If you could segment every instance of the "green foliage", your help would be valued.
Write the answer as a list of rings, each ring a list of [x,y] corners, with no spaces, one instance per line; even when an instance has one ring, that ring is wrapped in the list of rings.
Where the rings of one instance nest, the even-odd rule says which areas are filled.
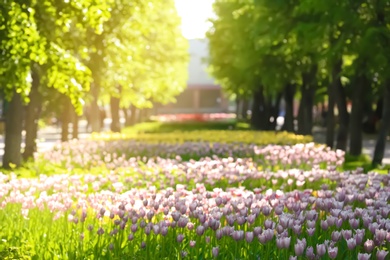
[[[301,74],[311,70],[312,66],[318,66],[316,84],[324,86],[329,83],[332,69],[339,60],[348,57],[354,57],[347,66],[343,66],[342,76],[350,80],[360,74],[365,74],[371,79],[372,89],[384,84],[389,74],[389,53],[386,49],[390,42],[388,20],[390,9],[387,1],[368,2],[364,0],[360,1],[292,1],[288,0],[276,1],[259,0],[253,1],[225,0],[216,0],[213,7],[217,17],[212,20],[213,26],[207,34],[210,44],[210,72],[226,90],[239,96],[248,94],[261,83],[264,87],[266,95],[271,95],[279,90],[288,82],[302,84]],[[353,89],[353,85],[349,83],[344,86]]]
[[[187,77],[186,65],[188,61],[188,44],[181,34],[180,27],[180,20],[176,12],[173,1],[156,0],[151,2],[137,1],[114,1],[111,6],[111,18],[103,24],[104,32],[101,36],[92,33],[90,43],[91,58],[88,64],[93,74],[94,81],[101,86],[101,95],[103,102],[107,103],[110,96],[116,96],[121,98],[121,107],[127,107],[132,104],[139,108],[152,107],[153,102],[165,103],[170,102],[184,89]]]
[[[20,93],[23,97],[27,97],[30,89],[31,81],[29,75],[31,62],[44,63],[47,58],[45,54],[45,40],[40,37],[34,16],[35,10],[27,5],[12,1],[11,3],[4,2],[0,3],[0,48],[2,51],[2,55],[0,55],[0,84],[3,88],[4,95],[9,100],[14,92]]]
[[[40,92],[46,92],[45,87],[51,87],[70,97],[79,114],[82,110],[82,105],[93,79],[104,87],[103,96],[113,94],[122,96],[122,106],[127,106],[131,103],[139,107],[151,107],[153,102],[167,103],[173,101],[174,97],[184,89],[187,76],[186,64],[188,60],[187,54],[188,44],[181,34],[180,27],[180,20],[176,12],[173,1],[154,0],[150,2],[140,1],[90,0],[68,1],[43,0],[23,3],[16,1],[0,3],[0,48],[2,52],[0,59],[0,84],[7,99],[11,98],[14,92],[20,93],[27,102],[32,80],[30,74],[32,66],[39,67],[42,88]],[[122,86],[122,93],[115,93],[118,85]]]
[[[81,99],[82,93],[88,90],[91,74],[80,61],[81,53],[77,51],[80,46],[86,47],[82,41],[78,42],[81,34],[89,29],[101,33],[101,25],[109,17],[108,4],[105,0],[69,1],[60,2],[52,0],[44,1],[34,1],[22,4],[14,1],[1,3],[2,28],[0,26],[0,46],[4,53],[0,58],[0,84],[5,87],[4,91],[6,98],[10,99],[14,91],[21,94],[26,99],[29,93],[31,85],[31,78],[30,73],[32,66],[37,65],[41,67],[40,72],[43,79],[42,85],[52,87],[69,96],[76,107],[81,113]]]

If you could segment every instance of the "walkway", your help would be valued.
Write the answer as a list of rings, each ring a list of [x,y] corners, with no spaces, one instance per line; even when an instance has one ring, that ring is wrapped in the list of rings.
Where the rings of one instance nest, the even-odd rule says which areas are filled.
[[[368,155],[371,159],[374,153],[376,142],[376,135],[372,135],[364,134],[363,139],[363,153],[367,155]],[[326,137],[326,128],[314,127],[313,132],[313,138],[315,142],[320,143],[325,143]],[[386,145],[385,154],[383,161],[382,160],[383,164],[390,164],[390,138],[388,137]]]

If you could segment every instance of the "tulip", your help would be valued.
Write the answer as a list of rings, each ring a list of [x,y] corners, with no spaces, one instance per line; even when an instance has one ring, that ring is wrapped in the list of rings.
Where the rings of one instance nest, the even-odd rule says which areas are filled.
[[[300,225],[294,225],[292,229],[293,231],[296,235],[300,235],[302,230],[302,226]]]
[[[265,229],[273,229],[275,227],[275,223],[271,220],[267,219],[264,223]]]
[[[362,244],[364,236],[364,232],[357,232],[354,237],[355,240],[357,245],[358,245]]]
[[[374,249],[374,244],[373,240],[368,239],[364,244],[364,247],[365,251],[369,253],[373,251],[372,250]]]
[[[384,260],[386,257],[388,253],[388,251],[382,250],[378,250],[376,254],[376,256],[377,260]]]
[[[263,207],[262,206],[262,211],[263,215],[268,216],[271,212],[271,208],[267,206]]]
[[[285,230],[285,228],[279,224],[276,226],[276,230],[278,233],[279,234],[283,233]]]
[[[161,229],[161,235],[166,236],[168,232],[168,227],[166,226],[162,226]]]
[[[356,240],[353,238],[348,239],[346,240],[348,249],[351,250],[353,250],[356,246]]]
[[[136,224],[132,224],[130,229],[132,229],[130,230],[134,233],[137,231],[138,227],[138,225]]]
[[[386,239],[387,231],[382,229],[376,229],[375,232],[375,239],[377,239],[378,240],[380,244]]]
[[[187,226],[188,220],[189,222],[188,218],[181,216],[178,221],[177,223],[178,227],[179,227],[183,228]]]
[[[316,228],[307,228],[307,232],[310,237],[314,235],[315,229]]]
[[[330,216],[327,217],[326,221],[328,222],[328,226],[332,226],[335,225],[336,219],[336,218],[330,215]]]
[[[148,224],[144,229],[145,234],[148,235],[149,235],[151,231],[151,228]]]
[[[203,235],[205,230],[204,226],[201,225],[197,227],[196,230],[197,235],[202,236]]]
[[[147,218],[149,221],[153,218],[154,214],[154,211],[150,210],[147,214]]]
[[[178,243],[181,243],[184,239],[184,235],[182,234],[178,234],[176,239]]]
[[[258,234],[258,239],[260,243],[264,245],[265,244],[266,244],[268,240],[267,239],[266,235],[263,233],[259,235]]]
[[[340,219],[336,219],[336,223],[335,223],[337,228],[340,228],[341,227],[343,223],[343,219],[341,217]]]
[[[258,226],[253,229],[254,236],[256,236],[256,237],[261,234],[262,230],[262,228]]]
[[[340,240],[341,236],[341,232],[337,231],[333,231],[331,235],[332,241],[334,242],[338,242]]]
[[[342,230],[341,232],[343,237],[344,237],[345,240],[347,240],[351,238],[352,236],[352,231],[350,230]]]
[[[216,257],[214,258],[218,257],[219,253],[219,247],[213,247],[212,249],[212,253],[213,257]]]
[[[245,217],[241,216],[238,216],[236,220],[238,225],[243,225],[246,221]]]
[[[358,255],[357,259],[360,260],[369,260],[371,256],[371,254],[363,253],[358,253]]]
[[[245,238],[248,243],[251,243],[252,242],[254,237],[254,233],[252,232],[247,231],[245,234]]]
[[[335,259],[337,256],[338,252],[338,248],[336,247],[328,247],[328,255],[331,259]]]
[[[350,219],[349,218],[349,223],[351,227],[351,229],[357,229],[359,225],[359,220],[354,218]]]
[[[309,220],[307,221],[306,222],[306,227],[311,228],[315,228],[316,227],[316,223],[318,223],[314,220]]]
[[[103,235],[104,233],[104,229],[101,227],[100,226],[97,232],[98,235]]]
[[[216,237],[219,241],[223,236],[223,230],[219,229],[217,230],[216,231]]]
[[[249,224],[253,224],[256,218],[256,215],[255,214],[251,214],[247,217],[247,221]]]
[[[328,222],[323,220],[322,219],[320,225],[323,230],[326,231],[328,228]]]
[[[171,215],[173,219],[173,220],[177,222],[180,218],[181,214],[177,211],[175,211],[171,213]]]
[[[300,243],[298,242],[294,245],[294,249],[295,253],[297,256],[301,256],[303,253],[305,249],[305,247],[304,243]]]
[[[318,256],[321,257],[325,255],[326,251],[326,249],[325,244],[317,244],[316,247],[316,251]]]
[[[153,231],[157,236],[160,232],[160,226],[158,225],[153,225]]]
[[[234,240],[238,241],[243,239],[244,237],[244,231],[240,230],[235,230],[231,235]]]
[[[314,250],[312,246],[309,246],[306,250],[306,257],[309,259],[314,259],[315,257]]]
[[[291,240],[291,237],[280,237],[276,239],[277,247],[281,249],[286,248],[286,249],[289,248]]]

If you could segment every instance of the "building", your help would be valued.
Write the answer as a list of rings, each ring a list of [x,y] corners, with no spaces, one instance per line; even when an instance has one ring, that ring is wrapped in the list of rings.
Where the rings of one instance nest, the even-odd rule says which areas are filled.
[[[194,39],[189,41],[189,48],[190,60],[188,68],[189,76],[187,86],[187,88],[176,98],[178,102],[158,107],[156,112],[159,114],[178,114],[221,113],[225,113],[229,112],[229,102],[219,85],[215,84],[214,80],[207,74],[207,65],[205,61],[208,54],[208,44],[206,39]]]

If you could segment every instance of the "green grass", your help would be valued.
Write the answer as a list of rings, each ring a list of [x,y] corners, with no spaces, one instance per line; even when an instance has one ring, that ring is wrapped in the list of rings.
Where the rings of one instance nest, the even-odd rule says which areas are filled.
[[[122,133],[126,134],[135,133],[163,133],[179,131],[187,131],[210,130],[250,130],[250,124],[243,122],[238,122],[234,121],[225,122],[155,122],[157,121],[140,123],[133,126],[122,129]]]
[[[390,170],[390,165],[384,165],[375,167],[372,165],[370,156],[363,154],[359,156],[353,156],[349,154],[345,154],[345,161],[342,170],[356,170],[356,168],[363,168],[364,172],[374,171],[383,174],[387,174]]]

